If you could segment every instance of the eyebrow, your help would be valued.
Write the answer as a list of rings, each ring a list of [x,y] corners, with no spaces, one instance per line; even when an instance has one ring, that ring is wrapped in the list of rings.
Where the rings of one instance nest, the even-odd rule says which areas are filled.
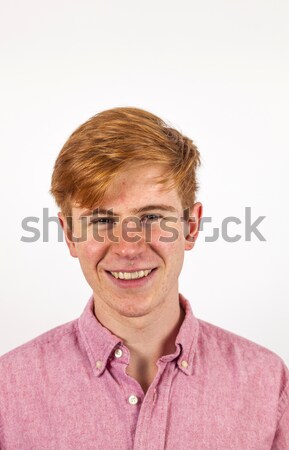
[[[151,205],[147,205],[140,208],[134,208],[131,210],[131,214],[134,215],[149,211],[156,211],[154,210],[169,212],[177,213],[178,211],[177,209],[169,205],[161,204],[155,204]],[[93,215],[101,214],[109,216],[117,216],[121,215],[113,212],[113,208],[107,209],[109,210],[102,208],[97,208],[92,211],[91,210],[87,210],[80,215],[78,219],[81,219],[88,216]]]

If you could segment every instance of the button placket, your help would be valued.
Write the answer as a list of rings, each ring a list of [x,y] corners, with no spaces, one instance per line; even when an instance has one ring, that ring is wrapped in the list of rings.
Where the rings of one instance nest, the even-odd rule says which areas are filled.
[[[173,363],[159,360],[158,364],[159,368],[158,372],[145,397],[142,403],[142,407],[139,414],[135,437],[134,448],[137,449],[151,448],[153,450],[158,450],[161,448],[165,448],[166,426],[166,417],[168,413],[168,409],[169,399],[174,370],[177,369]],[[154,414],[162,420],[153,421],[153,418]],[[163,380],[161,384],[159,380]]]

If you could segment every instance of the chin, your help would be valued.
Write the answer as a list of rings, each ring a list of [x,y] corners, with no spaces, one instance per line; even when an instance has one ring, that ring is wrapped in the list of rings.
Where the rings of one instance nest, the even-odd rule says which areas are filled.
[[[151,304],[152,303],[147,300],[145,302],[141,302],[141,300],[133,299],[133,301],[129,300],[130,301],[123,301],[114,308],[115,309],[117,310],[119,314],[125,317],[142,317],[150,313],[151,309]]]

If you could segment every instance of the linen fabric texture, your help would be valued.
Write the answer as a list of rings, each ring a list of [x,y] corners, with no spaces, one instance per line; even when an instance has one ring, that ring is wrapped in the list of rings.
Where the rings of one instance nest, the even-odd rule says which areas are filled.
[[[11,351],[0,358],[0,449],[15,450],[163,450],[289,450],[289,372],[282,359],[270,351],[246,339],[196,318],[193,314],[189,302],[180,294],[180,302],[186,313],[184,320],[177,336],[175,353],[161,357],[157,362],[158,372],[145,395],[138,382],[125,373],[130,359],[129,350],[120,339],[99,323],[93,312],[93,297],[91,297],[80,318],[56,328]]]

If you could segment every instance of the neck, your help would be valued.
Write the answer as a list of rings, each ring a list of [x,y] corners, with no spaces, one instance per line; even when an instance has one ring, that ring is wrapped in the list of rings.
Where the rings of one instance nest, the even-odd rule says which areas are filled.
[[[97,300],[94,301],[94,311],[96,316],[101,323],[115,335],[119,337],[128,348],[130,353],[130,361],[126,371],[128,375],[136,379],[145,393],[153,381],[157,372],[157,362],[160,357],[166,355],[175,353],[175,341],[181,325],[185,317],[185,313],[179,302],[179,296],[177,294],[162,303],[158,308],[154,308],[146,315],[139,317],[128,317],[117,314],[105,305]]]
[[[174,298],[164,302],[146,315],[139,317],[128,317],[117,314],[101,302],[94,300],[94,311],[96,316],[100,323],[111,331],[115,335],[121,338],[130,351],[131,359],[140,358],[144,360],[156,362],[163,355],[174,353],[175,349],[175,340],[185,315],[184,309],[180,306],[178,294]]]

